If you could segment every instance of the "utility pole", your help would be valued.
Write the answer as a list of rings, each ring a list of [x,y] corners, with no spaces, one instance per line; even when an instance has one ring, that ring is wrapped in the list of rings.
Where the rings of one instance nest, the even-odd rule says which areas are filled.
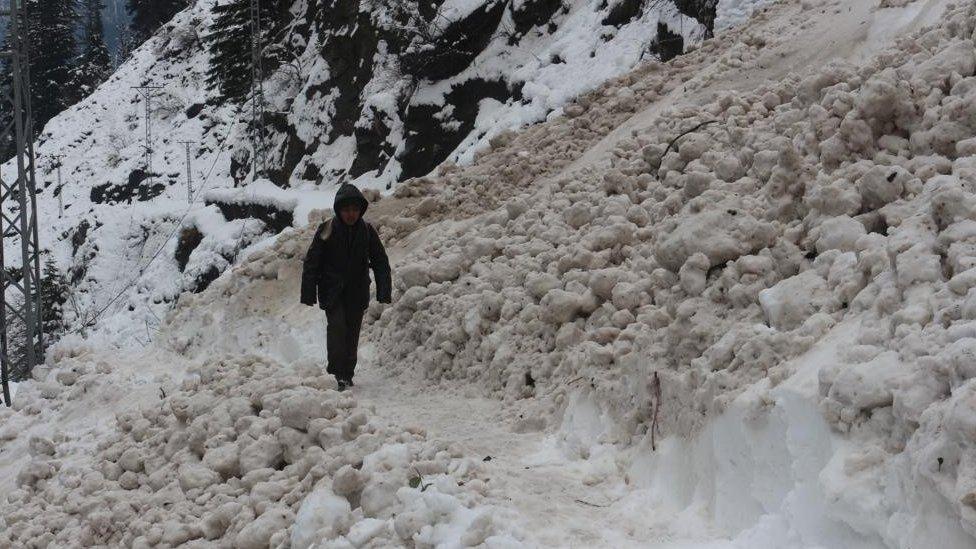
[[[148,86],[134,86],[131,88],[139,91],[145,101],[145,150],[146,158],[145,162],[147,178],[150,184],[153,182],[153,174],[152,159],[153,147],[151,109],[151,104],[152,98],[158,94],[158,90],[162,89],[162,86],[146,85]]]
[[[251,84],[252,108],[252,127],[253,178],[255,179],[266,174],[267,164],[266,154],[265,109],[265,100],[263,92],[263,53],[261,31],[260,0],[250,0],[251,52],[251,63],[252,67]]]
[[[33,143],[34,132],[30,100],[30,59],[27,32],[28,13],[23,0],[8,0],[6,9],[0,7],[0,20],[5,19],[8,49],[0,52],[0,58],[7,59],[6,67],[10,73],[11,87],[4,98],[12,113],[12,123],[0,127],[0,143],[14,145],[16,173],[0,173],[0,232],[4,244],[18,245],[20,249],[20,264],[7,265],[4,250],[6,246],[0,245],[0,289],[3,293],[0,308],[0,382],[2,386],[3,402],[8,406],[12,405],[9,384],[12,377],[17,380],[28,378],[36,364],[43,361],[43,325],[40,284],[40,251],[38,240],[35,158]]]
[[[196,142],[190,141],[180,141],[179,143],[183,144],[186,149],[186,156],[187,196],[188,204],[192,203],[193,197],[192,175],[191,166],[191,145]]]
[[[59,218],[63,218],[64,210],[63,195],[62,172],[62,163],[64,156],[63,154],[55,154],[51,156],[53,162],[52,165],[56,169],[57,175],[57,188],[59,211]]]

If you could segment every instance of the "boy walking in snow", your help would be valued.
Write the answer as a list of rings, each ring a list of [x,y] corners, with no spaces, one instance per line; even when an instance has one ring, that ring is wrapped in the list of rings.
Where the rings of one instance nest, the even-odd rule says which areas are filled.
[[[301,291],[301,303],[314,307],[316,300],[327,316],[327,345],[328,363],[327,372],[335,376],[341,392],[352,385],[357,360],[359,336],[365,311],[369,303],[370,285],[369,269],[372,268],[376,281],[378,302],[391,303],[391,270],[385,250],[374,227],[362,219],[368,207],[368,202],[357,188],[350,184],[344,184],[337,193],[334,204],[335,217],[319,226],[304,261]]]

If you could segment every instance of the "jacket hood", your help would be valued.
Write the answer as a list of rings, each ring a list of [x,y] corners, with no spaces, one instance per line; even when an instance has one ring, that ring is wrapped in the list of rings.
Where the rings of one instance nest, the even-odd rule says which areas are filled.
[[[339,216],[339,211],[341,207],[350,202],[356,202],[360,207],[360,219],[366,213],[369,203],[358,188],[351,184],[343,184],[340,188],[336,195],[334,203],[334,210],[337,217]]]

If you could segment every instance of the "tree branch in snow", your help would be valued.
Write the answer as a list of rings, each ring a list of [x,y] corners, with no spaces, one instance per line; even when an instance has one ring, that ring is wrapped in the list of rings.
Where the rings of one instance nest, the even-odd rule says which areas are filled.
[[[717,120],[708,120],[703,122],[680,134],[676,137],[670,141],[665,151],[661,156],[662,159],[669,153],[677,141],[683,137],[698,130],[699,129],[707,125],[718,122]]]

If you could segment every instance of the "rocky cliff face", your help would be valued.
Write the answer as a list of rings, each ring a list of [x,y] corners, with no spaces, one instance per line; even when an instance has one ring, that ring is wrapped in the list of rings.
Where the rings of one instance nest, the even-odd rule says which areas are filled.
[[[386,184],[427,174],[444,161],[463,160],[493,132],[540,120],[570,98],[650,56],[669,58],[681,53],[686,41],[695,41],[712,32],[716,0],[666,2],[631,0],[592,2],[561,0],[439,0],[431,2],[376,0],[364,5],[354,0],[304,3],[295,15],[287,47],[303,44],[293,52],[311,70],[303,71],[304,80],[286,102],[286,115],[274,121],[278,134],[273,181],[283,186],[296,179],[315,182],[379,178]],[[240,161],[235,177],[244,178],[248,162]]]

